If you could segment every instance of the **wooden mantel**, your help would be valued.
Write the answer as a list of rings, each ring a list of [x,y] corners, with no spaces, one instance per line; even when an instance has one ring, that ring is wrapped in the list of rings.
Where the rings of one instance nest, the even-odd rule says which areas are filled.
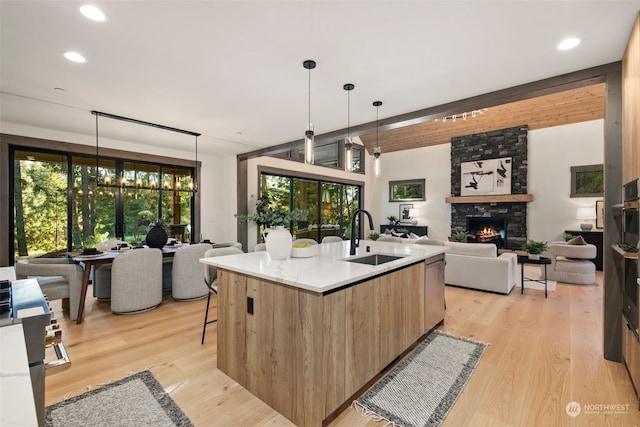
[[[510,194],[508,195],[494,195],[472,196],[459,196],[455,197],[451,196],[445,198],[445,202],[450,204],[473,203],[494,203],[517,202],[530,202],[534,200],[533,194]]]

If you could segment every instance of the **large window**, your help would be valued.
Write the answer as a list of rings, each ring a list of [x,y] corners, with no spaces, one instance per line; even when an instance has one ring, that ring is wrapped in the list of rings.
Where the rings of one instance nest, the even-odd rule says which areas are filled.
[[[56,152],[14,148],[10,151],[13,167],[11,172],[13,200],[13,239],[12,262],[21,257],[54,256],[93,245],[100,241],[118,238],[131,243],[140,243],[144,241],[149,223],[160,218],[169,225],[169,233],[175,232],[184,240],[190,240],[189,232],[193,229],[193,208],[194,194],[191,190],[193,179],[193,168],[115,159],[101,158],[97,168],[95,157]]]
[[[290,230],[295,238],[312,238],[320,243],[325,236],[336,235],[346,239],[350,238],[349,221],[352,215],[361,205],[361,186],[353,185],[306,178],[277,175],[263,172],[261,176],[260,187],[266,191],[272,201],[279,204],[288,209],[302,209],[308,211],[308,220],[290,224]]]

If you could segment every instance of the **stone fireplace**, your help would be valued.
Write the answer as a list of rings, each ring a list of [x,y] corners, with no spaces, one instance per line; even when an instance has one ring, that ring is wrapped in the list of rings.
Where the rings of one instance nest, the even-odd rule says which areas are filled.
[[[473,235],[471,241],[490,241],[497,244],[499,248],[518,249],[527,239],[527,195],[527,175],[528,171],[527,158],[527,141],[528,125],[452,138],[451,153],[451,233],[458,231],[467,231]],[[461,193],[461,163],[504,157],[512,157],[511,194],[502,196],[487,196],[459,197]],[[475,229],[484,223],[483,230]],[[489,238],[490,233],[500,235]],[[483,232],[486,226],[490,229]]]

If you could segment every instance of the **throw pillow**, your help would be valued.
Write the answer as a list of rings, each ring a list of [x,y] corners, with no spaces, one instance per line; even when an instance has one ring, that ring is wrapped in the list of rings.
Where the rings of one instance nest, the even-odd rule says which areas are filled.
[[[572,245],[586,245],[587,243],[582,236],[577,236],[567,241],[567,244]]]
[[[387,229],[389,228],[385,229],[384,235],[385,234],[390,235],[394,232],[393,231],[392,229]]]

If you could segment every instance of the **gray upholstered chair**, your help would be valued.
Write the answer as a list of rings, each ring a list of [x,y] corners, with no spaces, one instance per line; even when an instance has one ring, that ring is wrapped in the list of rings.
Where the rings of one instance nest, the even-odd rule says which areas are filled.
[[[330,243],[337,242],[341,242],[344,240],[339,236],[326,236],[322,238],[322,243]]]
[[[99,265],[94,268],[92,284],[93,292],[93,296],[101,300],[109,300],[111,297],[111,272],[112,264],[105,264],[103,265]],[[126,244],[126,241],[113,239],[97,243],[95,247],[98,251],[107,252],[120,245]]]
[[[199,260],[205,256],[205,252],[212,248],[212,244],[202,243],[182,247],[177,250],[173,258],[172,277],[172,297],[176,300],[190,300],[204,298],[208,292],[206,288],[202,286],[203,278],[203,270],[202,265]]]
[[[266,244],[264,243],[258,243],[254,248],[254,252],[265,251],[266,251]]]
[[[18,260],[15,266],[16,279],[36,278],[43,293],[51,300],[63,299],[63,307],[68,305],[70,316],[70,320],[76,320],[77,318],[81,292],[83,271],[81,267],[67,258],[34,258],[30,259],[22,259]]]
[[[160,249],[150,248],[143,248],[125,251],[113,259],[111,275],[111,311],[120,314],[132,314],[153,309],[161,303],[162,299],[162,253]]]
[[[596,246],[591,244],[578,245],[574,245],[563,242],[550,242],[546,251],[542,255],[551,259],[551,264],[547,268],[547,278],[553,280],[565,283],[580,284],[595,284],[595,264],[588,260],[596,258],[597,252]]]
[[[201,344],[204,344],[206,328],[208,324],[216,322],[218,319],[208,320],[209,308],[212,293],[217,293],[217,272],[216,267],[204,263],[204,282],[207,288],[208,295],[203,328]],[[219,256],[239,254],[243,253],[243,251],[236,247],[226,247],[222,248],[216,248],[207,250],[204,255],[205,258]]]

